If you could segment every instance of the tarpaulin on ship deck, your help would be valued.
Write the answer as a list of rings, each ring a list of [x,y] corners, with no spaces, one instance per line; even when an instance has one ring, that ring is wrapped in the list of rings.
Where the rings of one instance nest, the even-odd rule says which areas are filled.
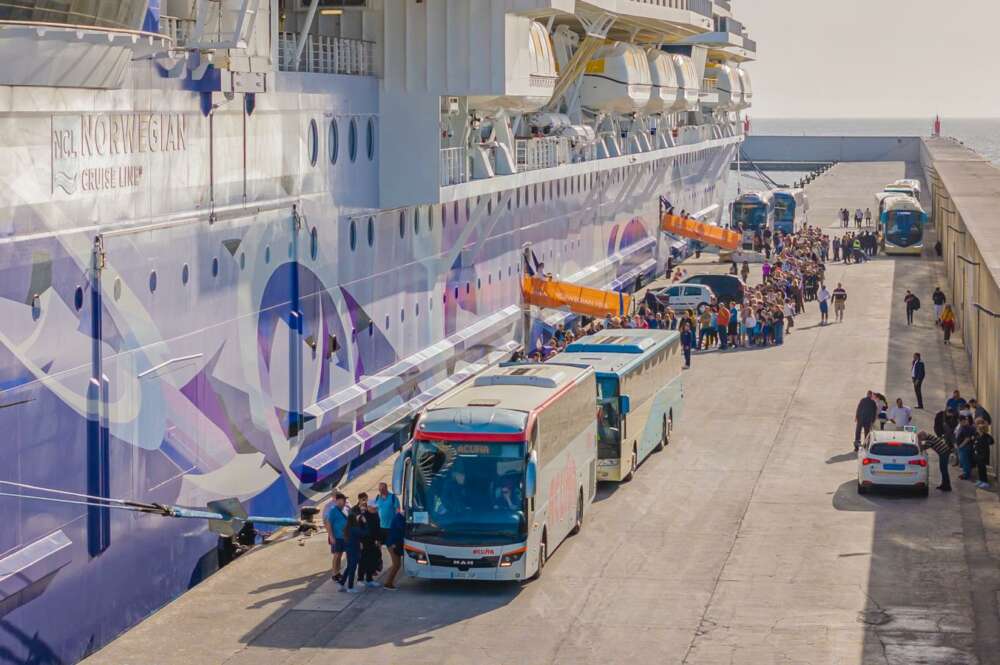
[[[571,283],[557,281],[542,277],[525,276],[522,281],[522,289],[524,300],[528,304],[543,308],[560,309],[568,309],[575,313],[592,317],[621,316],[631,312],[631,296],[617,292],[600,290]]]
[[[739,232],[704,223],[694,219],[670,214],[664,214],[661,219],[661,229],[665,232],[699,241],[725,249],[734,250],[740,247],[742,240],[742,236]]]

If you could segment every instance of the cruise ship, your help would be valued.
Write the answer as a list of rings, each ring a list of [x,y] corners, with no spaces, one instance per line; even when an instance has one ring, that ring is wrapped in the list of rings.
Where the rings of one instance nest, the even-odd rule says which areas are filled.
[[[411,415],[443,392],[544,336],[561,313],[522,326],[521,283],[529,268],[595,288],[629,291],[664,269],[673,239],[659,232],[660,209],[667,204],[713,224],[720,221],[729,168],[744,137],[740,115],[752,102],[752,86],[744,65],[757,51],[727,0],[122,0],[118,2],[0,2],[0,298],[0,516],[0,662],[62,663],[79,661],[217,569],[224,540],[205,520],[175,519],[129,510],[129,502],[194,507],[236,499],[251,515],[289,517],[395,451],[408,436]]]

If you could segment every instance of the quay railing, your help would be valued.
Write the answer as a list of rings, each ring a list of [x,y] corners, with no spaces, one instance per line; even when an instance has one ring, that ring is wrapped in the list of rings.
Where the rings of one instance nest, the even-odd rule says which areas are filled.
[[[370,42],[360,40],[308,34],[299,62],[295,65],[295,58],[298,45],[299,33],[289,32],[279,32],[278,50],[279,70],[319,73],[370,76],[374,75],[374,45]]]
[[[441,174],[441,186],[448,186],[463,183],[467,181],[468,165],[467,153],[466,148],[463,147],[441,148],[440,162]]]
[[[171,39],[176,47],[180,47],[184,46],[192,33],[195,24],[195,20],[165,15],[161,15],[159,21],[159,33]]]
[[[712,0],[632,0],[636,2],[643,4],[672,9],[688,10],[710,18],[712,17]]]

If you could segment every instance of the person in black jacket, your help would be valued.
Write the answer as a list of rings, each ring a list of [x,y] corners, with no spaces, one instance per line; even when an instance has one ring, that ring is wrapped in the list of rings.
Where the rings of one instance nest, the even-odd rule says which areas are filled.
[[[376,587],[380,584],[374,580],[382,567],[381,546],[380,540],[381,536],[381,527],[377,507],[373,504],[367,504],[359,519],[363,527],[363,534],[361,540],[361,553],[359,569],[359,584],[364,582],[367,587]]]
[[[976,422],[976,433],[973,439],[972,450],[975,463],[977,467],[979,481],[977,486],[982,489],[990,489],[989,481],[987,471],[990,459],[990,449],[994,442],[993,438],[989,432],[989,425],[981,419]]]
[[[923,409],[922,384],[925,377],[925,365],[921,358],[920,353],[914,353],[913,360],[911,367],[911,377],[917,402],[916,409]]]
[[[878,407],[874,399],[873,392],[869,390],[864,398],[860,400],[857,407],[855,419],[856,427],[854,445],[855,452],[861,447],[861,436],[863,430],[865,437],[869,434],[878,415]]]

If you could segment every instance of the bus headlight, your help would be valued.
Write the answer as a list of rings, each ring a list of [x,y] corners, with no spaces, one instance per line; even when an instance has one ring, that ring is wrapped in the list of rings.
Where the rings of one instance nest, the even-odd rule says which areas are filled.
[[[527,551],[527,547],[523,547],[504,554],[501,557],[499,565],[501,567],[509,567],[521,559]]]
[[[429,561],[426,552],[410,545],[405,545],[404,547],[406,554],[418,564],[421,565],[428,565]]]

